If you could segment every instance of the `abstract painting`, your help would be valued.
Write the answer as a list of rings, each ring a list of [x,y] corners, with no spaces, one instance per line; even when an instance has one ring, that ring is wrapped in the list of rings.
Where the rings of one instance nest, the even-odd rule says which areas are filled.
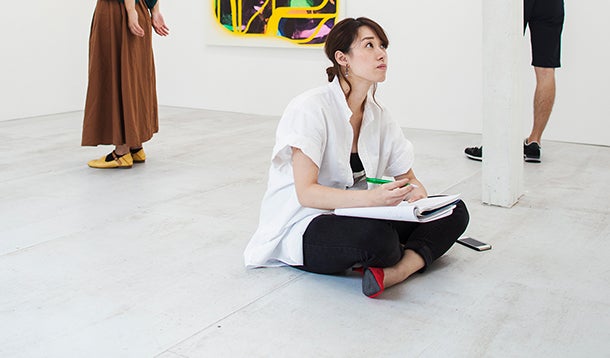
[[[330,30],[337,20],[339,13],[339,0],[212,0],[215,20],[218,27],[222,27],[223,31],[241,39],[253,39],[262,38],[271,39],[279,43],[287,43],[298,46],[319,46],[323,44]]]

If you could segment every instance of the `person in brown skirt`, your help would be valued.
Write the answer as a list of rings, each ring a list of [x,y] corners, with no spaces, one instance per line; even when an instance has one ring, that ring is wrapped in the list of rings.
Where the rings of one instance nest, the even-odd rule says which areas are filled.
[[[162,37],[170,33],[160,12],[158,0],[97,0],[92,22],[89,45],[89,79],[84,114],[82,146],[114,145],[115,149],[110,154],[87,163],[91,168],[131,168],[134,163],[144,162],[146,158],[142,144],[151,139],[154,133],[158,132],[158,115],[155,72],[152,43],[152,30]]]

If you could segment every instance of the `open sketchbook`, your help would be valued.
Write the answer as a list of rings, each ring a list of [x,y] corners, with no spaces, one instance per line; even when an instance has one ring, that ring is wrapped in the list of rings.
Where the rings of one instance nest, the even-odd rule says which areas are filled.
[[[430,222],[450,215],[455,207],[460,194],[451,195],[433,196],[415,201],[411,203],[404,201],[396,206],[362,207],[352,208],[341,208],[334,211],[336,215],[347,216],[372,218],[390,220],[420,222]]]

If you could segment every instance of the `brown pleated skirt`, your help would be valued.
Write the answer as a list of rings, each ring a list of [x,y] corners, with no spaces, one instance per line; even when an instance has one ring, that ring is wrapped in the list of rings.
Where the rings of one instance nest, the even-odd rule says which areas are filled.
[[[152,46],[152,28],[150,16],[144,0],[135,5],[139,15],[139,23],[145,32],[145,37],[138,37],[132,34],[128,27],[127,15],[124,5],[117,0],[98,0],[92,22],[89,47],[89,79],[84,114],[82,146],[93,146],[105,144],[137,146],[149,140],[158,130],[158,111],[154,62]]]

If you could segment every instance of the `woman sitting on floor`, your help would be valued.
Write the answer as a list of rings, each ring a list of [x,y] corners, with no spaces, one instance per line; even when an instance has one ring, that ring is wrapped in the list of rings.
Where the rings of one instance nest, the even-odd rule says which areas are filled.
[[[244,252],[246,267],[259,267],[288,265],[310,272],[322,274],[337,274],[354,267],[363,267],[362,291],[368,297],[376,297],[386,288],[401,282],[415,272],[422,271],[450,248],[468,224],[469,214],[461,200],[450,216],[428,223],[418,223],[332,215],[332,209],[348,207],[393,206],[405,200],[412,201],[427,197],[427,192],[412,170],[414,158],[411,143],[405,139],[399,126],[375,99],[376,84],[386,79],[388,40],[384,31],[376,22],[366,18],[347,18],[336,24],[326,39],[325,51],[333,66],[327,69],[329,84],[297,96],[287,107],[278,125],[269,176],[268,188],[262,203],[259,226]],[[391,176],[397,181],[373,187],[367,184],[366,177]]]

